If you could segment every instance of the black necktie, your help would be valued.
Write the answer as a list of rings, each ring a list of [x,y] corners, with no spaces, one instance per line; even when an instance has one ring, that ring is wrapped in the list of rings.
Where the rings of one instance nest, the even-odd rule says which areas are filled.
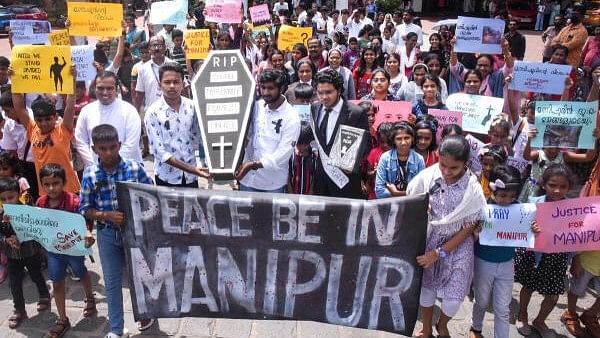
[[[329,108],[327,108],[326,107],[324,116],[321,122],[319,127],[319,131],[326,143],[328,141],[327,138],[327,133],[328,121],[330,113],[333,110]]]

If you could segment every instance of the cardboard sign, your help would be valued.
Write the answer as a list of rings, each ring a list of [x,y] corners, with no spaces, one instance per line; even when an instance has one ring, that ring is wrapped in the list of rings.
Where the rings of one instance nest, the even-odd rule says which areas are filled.
[[[126,226],[123,233],[123,244],[127,262],[131,299],[135,320],[154,318],[200,317],[307,320],[412,335],[418,312],[422,270],[415,259],[425,251],[428,199],[426,195],[357,202],[350,199],[300,195],[178,189],[131,183],[118,182],[119,205],[124,207]]]
[[[279,30],[277,43],[280,50],[291,51],[294,45],[298,43],[302,43],[307,47],[307,41],[312,35],[312,27],[294,27],[286,25],[282,25]]]
[[[459,16],[458,19],[455,32],[456,42],[454,49],[456,52],[473,53],[500,54],[502,50],[501,47],[501,40],[504,34],[505,23],[504,20],[483,18],[465,17]]]
[[[526,92],[531,92],[551,94],[563,94],[566,79],[569,75],[572,68],[570,65],[563,65],[547,63],[532,62],[516,61],[513,70],[513,77],[509,88],[515,90]]]
[[[246,135],[249,118],[252,110],[256,85],[254,79],[244,59],[239,50],[230,50],[226,51],[211,51],[194,78],[192,84],[192,89],[208,166],[211,173],[231,178],[239,161]]]
[[[269,9],[268,4],[260,4],[262,5],[254,6],[249,8],[250,15],[253,25],[257,27],[271,23],[271,15]]]
[[[470,146],[470,157],[467,166],[473,172],[477,173],[481,171],[481,165],[479,157],[479,153],[485,144],[481,141],[468,133],[465,137],[468,142],[469,142]]]
[[[48,21],[30,20],[10,20],[10,28],[13,35],[12,39],[13,45],[21,45],[44,44],[48,44],[48,36],[51,31],[51,26]]]
[[[535,126],[537,129],[537,136],[531,140],[531,146],[537,148],[553,147],[577,149],[594,149],[596,140],[593,136],[593,131],[596,126],[598,101],[589,102],[547,101],[536,101],[535,112]]]
[[[340,124],[329,155],[333,165],[343,170],[350,172],[358,172],[362,159],[361,155],[365,153],[365,149],[368,137],[370,137],[367,130],[357,128],[342,124]]]
[[[504,99],[500,98],[477,95],[473,95],[461,93],[456,93],[449,96],[446,102],[446,106],[452,111],[457,111],[462,112],[462,128],[464,131],[482,134],[488,134],[491,123],[494,117],[503,112]]]
[[[176,0],[178,1],[164,1],[152,2],[151,7],[149,21],[153,24],[169,24],[181,26],[185,27],[187,23],[187,1]]]
[[[97,71],[93,64],[94,60],[94,46],[90,45],[84,45],[80,46],[71,46],[71,55],[72,63],[76,66],[77,74],[77,81],[90,81],[95,79]]]
[[[72,256],[78,256],[91,255],[93,251],[89,248],[85,248],[85,237],[87,233],[86,222],[82,215],[65,211],[35,207],[24,205],[4,204],[3,207],[6,215],[10,216],[12,226],[20,243],[23,242],[33,240],[41,244],[47,251],[59,254],[64,254]]]
[[[56,46],[66,46],[70,45],[70,38],[69,33],[67,29],[64,29],[60,30],[53,31],[48,35],[48,39],[51,45]]]
[[[186,51],[186,59],[205,59],[208,55],[210,48],[210,29],[199,29],[197,30],[188,30],[184,32],[184,39]]]
[[[311,106],[308,104],[296,104],[298,105],[293,105],[294,108],[298,114],[300,118],[301,122],[308,122],[311,118]]]
[[[238,23],[238,24],[242,22],[242,4],[241,0],[206,0],[205,3],[206,3],[205,10],[206,11],[205,20],[209,22],[224,23]]]
[[[375,120],[373,126],[376,131],[380,124],[386,122],[395,123],[401,121],[407,121],[409,115],[412,111],[412,105],[410,102],[402,101],[386,101],[374,100],[370,102],[376,107],[377,111],[375,116]],[[358,105],[362,100],[350,100],[348,101]]]
[[[434,109],[429,108],[428,111],[428,115],[434,116],[438,122],[438,127],[436,133],[437,144],[440,144],[442,131],[445,126],[451,124],[455,124],[462,127],[462,113],[458,111],[453,111]]]
[[[538,211],[536,219],[542,230],[536,238],[535,245],[535,251],[548,253],[561,252],[569,252],[592,251],[600,250],[600,196],[573,199],[568,199],[560,201],[537,204]]]
[[[122,4],[106,3],[74,2],[67,2],[68,12],[68,17],[70,21],[69,34],[72,36],[91,36],[114,37],[121,36],[122,32],[123,10]]]
[[[522,204],[513,204],[509,206],[502,206],[495,204],[488,204],[485,211],[485,218],[482,230],[479,235],[479,241],[481,245],[512,247],[519,247],[534,248],[535,237],[531,228],[536,215],[536,205],[532,203],[524,203]]]
[[[16,93],[50,93],[73,94],[74,90],[74,86],[73,77],[70,72],[71,62],[71,52],[69,46],[38,46],[23,45],[12,48],[11,61],[14,73],[11,79],[12,83],[12,91]]]

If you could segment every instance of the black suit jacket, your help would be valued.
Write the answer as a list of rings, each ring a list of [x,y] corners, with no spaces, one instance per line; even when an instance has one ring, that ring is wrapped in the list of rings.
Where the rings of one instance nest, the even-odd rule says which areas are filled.
[[[315,186],[314,190],[317,195],[336,197],[359,198],[365,198],[362,192],[361,183],[361,174],[359,173],[348,175],[349,182],[344,188],[340,189],[329,177],[325,172],[319,159],[315,173],[315,179],[314,177]],[[358,106],[345,100],[342,98],[343,102],[341,110],[337,120],[333,134],[327,144],[319,132],[315,131],[322,148],[329,155],[336,135],[340,125],[342,124],[366,130],[369,133],[369,127],[367,114]],[[319,124],[319,116],[323,105],[318,102],[311,104],[311,113],[314,124],[317,129]],[[371,139],[369,135],[367,143],[364,153],[358,158],[362,158],[367,154],[371,147]]]

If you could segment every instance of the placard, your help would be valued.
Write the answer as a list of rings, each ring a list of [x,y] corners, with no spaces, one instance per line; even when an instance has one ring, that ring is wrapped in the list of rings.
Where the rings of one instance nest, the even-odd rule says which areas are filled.
[[[204,59],[207,57],[210,50],[210,29],[198,29],[196,30],[188,30],[184,32],[184,39],[186,51],[186,59]]]
[[[85,247],[85,237],[87,233],[86,223],[84,217],[77,213],[73,213],[60,210],[41,208],[26,205],[4,204],[3,206],[5,214],[10,216],[10,221],[19,242],[23,242],[33,240],[41,244],[47,251],[59,254],[64,254],[74,256],[79,256],[92,255],[92,250]]]
[[[287,318],[388,331],[411,336],[417,319],[422,270],[415,258],[425,252],[428,199],[426,194],[406,197],[360,202],[350,199],[301,195],[177,189],[118,181],[117,192],[120,206],[124,207],[126,226],[123,233],[123,242],[127,263],[131,300],[135,320],[155,318],[196,317],[241,318],[264,320]]]
[[[278,35],[278,47],[280,50],[291,51],[294,45],[298,43],[303,43],[307,47],[308,40],[312,35],[312,27],[294,27],[286,25],[282,25],[279,30]]]
[[[49,41],[51,45],[58,46],[67,46],[71,44],[70,42],[70,38],[69,33],[67,29],[63,29],[61,30],[56,30],[49,33],[48,38]]]
[[[532,203],[523,203],[521,204],[512,204],[508,206],[502,206],[495,204],[487,204],[485,212],[485,219],[479,237],[480,244],[491,246],[516,247],[534,248],[535,238],[532,229],[532,223],[535,219],[536,213],[536,205]]]
[[[67,2],[68,12],[68,17],[70,21],[69,32],[70,36],[90,36],[117,37],[122,35],[123,8],[122,4],[112,3],[69,2]]]
[[[250,15],[253,25],[257,27],[271,23],[271,15],[269,9],[268,4],[260,4],[262,5],[254,6],[249,8]]]
[[[456,42],[454,48],[455,52],[489,54],[498,54],[502,53],[501,42],[504,33],[505,24],[504,20],[496,19],[483,18],[465,17],[459,16],[458,19],[455,32]]]
[[[12,86],[12,91],[16,93],[50,93],[73,94],[74,90],[74,84],[73,77],[70,70],[71,64],[71,52],[69,46],[41,46],[22,45],[13,47],[11,55],[11,62],[14,73],[11,78]]]
[[[438,127],[436,132],[436,136],[437,144],[440,144],[442,131],[446,125],[455,124],[462,127],[462,113],[458,111],[453,111],[434,109],[428,108],[428,115],[434,116],[438,123]]]
[[[12,34],[12,41],[14,45],[21,45],[44,44],[48,44],[48,36],[51,31],[51,26],[48,21],[32,20],[10,20],[10,27]]]
[[[242,4],[241,0],[206,0],[205,10],[206,12],[205,16],[205,20],[209,22],[224,23],[238,23],[238,24],[242,22]]]
[[[600,250],[600,196],[582,198],[561,200],[561,201],[537,204],[538,211],[536,219],[542,230],[536,238],[535,245],[535,251],[548,253],[563,252],[569,252],[592,251]]]
[[[97,71],[93,64],[94,60],[94,46],[90,45],[83,45],[79,46],[71,46],[71,58],[73,63],[76,67],[77,73],[77,81],[90,81],[95,79]]]
[[[450,94],[446,101],[446,106],[452,111],[457,111],[462,112],[462,128],[464,131],[482,134],[488,134],[493,118],[503,112],[504,100],[505,99],[493,97],[460,93]]]
[[[526,92],[532,92],[550,94],[562,94],[564,90],[566,78],[569,76],[572,68],[570,65],[564,65],[547,63],[516,61],[513,70],[512,80],[509,87],[511,89]]]
[[[596,127],[598,101],[590,102],[546,101],[536,101],[535,110],[535,126],[537,130],[537,136],[531,140],[531,146],[535,148],[541,148],[552,147],[578,149],[594,149],[596,140],[593,136],[593,131]]]
[[[149,22],[153,24],[169,24],[186,27],[187,21],[187,1],[178,0],[176,1],[159,1],[151,3],[151,8],[150,13]]]
[[[469,142],[470,146],[470,152],[469,161],[467,162],[467,166],[472,172],[476,173],[480,172],[482,168],[480,161],[479,154],[481,150],[485,144],[481,141],[468,133],[465,137],[468,142]]]
[[[395,123],[401,121],[407,121],[410,113],[412,112],[412,105],[410,102],[402,101],[388,101],[374,100],[370,101],[377,110],[373,127],[376,131],[380,124],[386,122]],[[363,100],[350,100],[348,101],[358,105]]]
[[[340,124],[331,149],[329,156],[333,165],[348,172],[358,172],[362,159],[361,155],[365,153],[365,148],[367,143],[368,131],[366,130],[342,124]]]
[[[300,118],[301,122],[308,122],[311,118],[311,106],[308,104],[297,104],[292,106],[294,107]]]

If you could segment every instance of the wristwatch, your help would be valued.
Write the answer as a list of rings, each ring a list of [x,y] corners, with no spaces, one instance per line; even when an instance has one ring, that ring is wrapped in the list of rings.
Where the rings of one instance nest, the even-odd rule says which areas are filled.
[[[445,259],[448,255],[448,253],[444,250],[442,246],[438,246],[436,249],[437,253],[438,251],[439,256],[441,259]]]

